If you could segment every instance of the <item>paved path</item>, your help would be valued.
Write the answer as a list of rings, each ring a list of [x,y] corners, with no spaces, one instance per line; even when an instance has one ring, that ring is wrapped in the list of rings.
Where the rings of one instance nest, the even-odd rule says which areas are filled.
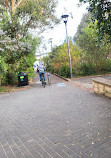
[[[39,78],[35,77],[36,82],[32,84],[30,89],[25,90],[21,91],[3,94],[0,95],[0,158],[91,158],[111,158],[111,99],[94,94],[84,90],[60,79],[58,77],[52,76],[52,85],[43,88],[39,82]],[[59,83],[65,83],[63,84],[57,84]]]
[[[74,85],[80,87],[91,92],[93,92],[93,88],[92,79],[96,78],[97,77],[105,78],[106,79],[111,80],[111,74],[106,74],[108,75],[103,75],[93,76],[89,76],[85,77],[75,78],[69,81]]]

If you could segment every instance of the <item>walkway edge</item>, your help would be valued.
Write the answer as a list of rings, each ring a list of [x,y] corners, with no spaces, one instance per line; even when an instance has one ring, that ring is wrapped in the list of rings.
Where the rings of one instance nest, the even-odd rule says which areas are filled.
[[[59,75],[55,73],[54,74],[54,75],[63,79],[66,81],[70,82],[70,79],[68,79]]]

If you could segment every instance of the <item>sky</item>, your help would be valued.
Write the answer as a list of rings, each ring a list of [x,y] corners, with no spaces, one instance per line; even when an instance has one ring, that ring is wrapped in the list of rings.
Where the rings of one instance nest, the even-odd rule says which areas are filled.
[[[49,43],[49,40],[51,37],[52,41],[52,47],[58,46],[59,45],[63,43],[63,42],[66,38],[66,32],[65,25],[61,17],[61,16],[65,14],[68,14],[69,16],[67,24],[68,37],[69,36],[73,38],[77,30],[78,25],[79,25],[82,18],[83,14],[87,13],[86,6],[87,8],[88,4],[85,4],[80,7],[78,7],[79,0],[57,0],[59,1],[58,5],[56,9],[56,15],[59,19],[61,18],[61,22],[51,30],[48,30],[44,32],[44,33],[40,35],[43,36],[44,36],[44,43],[46,47],[47,48],[43,51],[50,51],[51,47],[51,43]]]

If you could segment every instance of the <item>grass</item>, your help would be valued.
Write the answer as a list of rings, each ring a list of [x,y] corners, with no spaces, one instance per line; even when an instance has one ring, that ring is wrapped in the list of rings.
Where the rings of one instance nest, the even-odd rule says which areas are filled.
[[[12,89],[6,86],[0,86],[0,92],[10,92],[11,90]]]
[[[24,86],[20,87],[14,86],[0,86],[0,93],[13,92],[15,91],[27,89],[29,86]]]

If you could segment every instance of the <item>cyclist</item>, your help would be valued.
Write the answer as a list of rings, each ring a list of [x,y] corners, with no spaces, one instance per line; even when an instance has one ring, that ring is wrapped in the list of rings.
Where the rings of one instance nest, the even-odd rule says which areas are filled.
[[[45,68],[43,64],[40,64],[38,67],[40,79],[41,82],[42,73],[43,75],[43,76],[45,84],[46,84],[45,75]]]

